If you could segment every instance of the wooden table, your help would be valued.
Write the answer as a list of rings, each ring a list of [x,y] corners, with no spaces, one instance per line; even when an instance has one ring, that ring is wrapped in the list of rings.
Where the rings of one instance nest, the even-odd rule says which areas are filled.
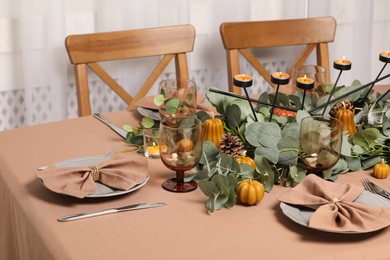
[[[161,188],[162,181],[174,174],[164,167],[159,159],[149,159],[149,171],[150,179],[147,185],[139,190],[123,196],[98,199],[78,199],[54,193],[44,188],[36,176],[36,168],[43,165],[50,165],[68,158],[90,155],[100,155],[117,145],[124,145],[124,141],[107,127],[92,117],[83,117],[70,120],[0,132],[0,259],[355,259],[390,259],[389,243],[390,239],[390,228],[367,234],[343,235],[317,231],[298,225],[283,215],[279,207],[278,197],[289,189],[278,185],[268,194],[258,206],[247,207],[238,205],[231,209],[224,209],[209,215],[204,205],[206,198],[199,189],[191,193],[181,194],[167,192]],[[163,207],[110,215],[65,223],[58,222],[57,218],[64,215],[143,202],[155,201],[168,203]],[[105,115],[116,125],[121,126],[126,123],[135,124],[136,120],[134,112],[118,112]],[[371,178],[370,173],[364,171],[340,175],[338,181],[358,184],[363,177]],[[380,181],[384,187],[390,189],[390,179]]]

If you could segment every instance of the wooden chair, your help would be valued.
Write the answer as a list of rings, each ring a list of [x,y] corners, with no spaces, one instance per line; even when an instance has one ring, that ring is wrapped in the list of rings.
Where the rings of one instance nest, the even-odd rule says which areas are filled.
[[[192,52],[194,44],[195,34],[195,28],[191,25],[180,25],[175,26],[145,29],[98,33],[77,35],[71,35],[67,37],[65,43],[70,60],[70,62],[74,65],[78,103],[79,116],[91,115],[91,109],[89,93],[87,67],[95,73],[120,97],[127,103],[130,109],[134,107],[135,102],[146,95],[172,59],[175,58],[176,78],[189,79],[188,75],[187,52]],[[143,85],[133,97],[122,88],[98,63],[99,62],[139,58],[153,56],[162,56],[161,60],[151,73]]]
[[[322,18],[316,18],[268,21],[240,22],[232,22],[222,23],[220,27],[220,31],[223,43],[227,53],[227,61],[229,90],[239,94],[241,93],[241,89],[233,85],[232,79],[234,75],[240,74],[239,53],[251,64],[268,83],[274,87],[270,80],[270,73],[253,53],[249,49],[298,45],[307,45],[303,51],[294,62],[288,72],[291,75],[292,68],[298,65],[302,65],[314,49],[316,49],[317,64],[327,69],[327,82],[330,82],[330,71],[328,47],[328,43],[334,41],[336,26],[336,20],[332,17],[324,17]]]

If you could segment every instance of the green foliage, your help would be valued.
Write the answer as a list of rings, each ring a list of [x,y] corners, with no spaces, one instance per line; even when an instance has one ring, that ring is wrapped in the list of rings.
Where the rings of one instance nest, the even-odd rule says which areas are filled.
[[[332,86],[328,85],[318,90],[326,94],[320,98],[315,94],[308,96],[305,100],[304,110],[298,110],[296,117],[287,117],[273,115],[270,123],[270,107],[258,103],[255,108],[257,122],[254,117],[247,101],[210,91],[206,91],[206,97],[221,115],[227,131],[239,137],[244,143],[247,155],[253,158],[256,164],[256,170],[245,164],[239,164],[232,156],[221,153],[213,143],[207,141],[203,143],[203,154],[197,172],[193,178],[199,182],[200,189],[208,198],[205,206],[211,213],[224,207],[229,208],[235,205],[235,195],[238,183],[243,180],[250,178],[255,179],[263,183],[266,192],[270,192],[275,184],[283,184],[287,186],[300,182],[306,175],[306,170],[300,167],[298,163],[299,145],[299,132],[301,120],[306,117],[311,116],[306,110],[313,109],[327,101]],[[386,102],[389,97],[383,98],[381,102],[375,102],[376,98],[371,93],[362,107],[356,109],[355,122],[358,122],[359,131],[349,139],[346,131],[344,134],[342,146],[341,156],[337,164],[331,169],[324,172],[324,179],[336,180],[338,174],[370,168],[383,158],[386,162],[390,162],[390,105]],[[285,106],[300,108],[302,103],[303,91],[298,91],[292,95],[278,94],[277,104]],[[334,98],[362,86],[359,81],[354,81],[349,87],[341,86],[337,87]],[[349,95],[344,99],[354,102],[359,102],[361,98],[365,96],[365,90]],[[259,97],[259,101],[271,104],[276,96],[264,92]],[[313,114],[321,114],[324,109],[319,109]],[[380,118],[373,115],[380,110]],[[329,112],[333,104],[330,104],[326,111]],[[377,123],[376,125],[368,124],[368,121]],[[203,121],[207,119],[207,115],[203,115]]]

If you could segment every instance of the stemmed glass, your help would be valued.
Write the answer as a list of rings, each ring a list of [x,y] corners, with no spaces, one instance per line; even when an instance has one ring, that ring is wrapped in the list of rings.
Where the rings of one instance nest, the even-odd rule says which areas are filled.
[[[169,179],[162,183],[162,187],[168,191],[177,192],[188,192],[197,188],[197,183],[194,181],[184,182],[184,172],[190,170],[196,166],[200,159],[202,151],[202,122],[198,119],[189,117],[185,118],[167,118],[162,120],[160,124],[160,147],[166,147],[166,149],[160,149],[160,157],[165,166],[174,171],[176,171],[176,178]]]
[[[159,87],[159,94],[163,95],[165,99],[164,103],[159,106],[159,111],[161,118],[180,117],[185,117],[190,116],[196,112],[197,98],[197,87],[195,82],[190,80],[178,79],[168,79],[160,82]]]
[[[341,121],[335,118],[322,116],[314,116],[305,118],[301,121],[299,143],[300,143],[299,162],[304,168],[308,170],[308,173],[313,173],[323,178],[323,171],[330,169],[336,164],[339,158],[341,150],[343,129]]]

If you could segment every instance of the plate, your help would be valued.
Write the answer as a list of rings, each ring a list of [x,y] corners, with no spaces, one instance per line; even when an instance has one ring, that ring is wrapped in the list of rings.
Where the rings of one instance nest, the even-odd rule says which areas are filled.
[[[280,207],[282,210],[283,214],[289,218],[293,221],[301,225],[309,228],[333,233],[348,234],[355,234],[372,232],[377,230],[364,231],[360,232],[354,231],[338,231],[322,229],[315,228],[309,227],[309,223],[310,219],[314,212],[314,210],[304,207],[288,204],[281,202]],[[390,201],[378,195],[369,192],[364,190],[354,202],[360,203],[373,206],[377,206],[386,208],[390,208]]]
[[[120,190],[112,188],[98,182],[96,182],[96,188],[95,192],[86,196],[85,198],[100,198],[116,196],[123,195],[134,191],[139,189],[145,185],[149,179],[148,175],[145,180],[141,183],[136,185],[128,190]],[[65,161],[56,163],[55,166],[60,167],[75,167],[84,166],[95,165],[106,160],[110,159],[110,157],[104,156],[92,156],[90,157],[85,157],[75,158],[69,159]]]
[[[142,107],[137,107],[138,112],[143,116],[151,117],[153,119],[158,121],[162,119],[161,118],[158,110],[154,110]]]

